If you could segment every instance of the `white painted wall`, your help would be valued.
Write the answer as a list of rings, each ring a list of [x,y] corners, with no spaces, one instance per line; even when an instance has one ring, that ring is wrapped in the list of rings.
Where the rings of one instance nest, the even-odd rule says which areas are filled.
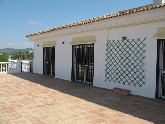
[[[55,48],[55,52],[56,50],[55,55],[55,77],[58,78],[66,80],[71,80],[71,74],[72,58],[72,45],[68,44],[71,42],[71,37],[69,36],[64,36],[62,37],[58,37],[56,40],[57,44]],[[64,42],[64,44],[61,43]]]
[[[163,22],[158,22],[156,23],[143,24],[141,25],[131,26],[113,29],[110,29],[109,32],[108,39],[111,40],[121,40],[122,36],[126,36],[128,40],[129,39],[135,39],[139,38],[144,39],[146,36],[145,44],[146,42],[146,52],[145,54],[146,58],[144,62],[145,62],[145,67],[144,65],[145,70],[146,80],[145,78],[146,84],[142,86],[144,87],[135,87],[133,86],[120,84],[118,83],[104,82],[104,75],[105,77],[103,70],[102,72],[99,70],[102,70],[103,66],[99,67],[101,68],[95,66],[95,76],[94,86],[97,86],[105,88],[111,89],[115,87],[131,90],[131,94],[135,94],[137,95],[144,96],[148,97],[155,98],[156,80],[156,68],[157,50],[157,39],[151,36],[155,35],[157,30],[156,29],[160,27],[165,27],[165,23]],[[104,52],[101,51],[98,51],[103,55],[98,57],[103,60],[104,53],[106,51],[103,50]],[[102,42],[99,42],[98,45],[102,45]],[[96,70],[100,73],[99,75],[96,71]],[[102,64],[100,65],[103,65],[103,61]]]
[[[153,98],[155,98],[156,80],[156,70],[157,48],[157,39],[152,36],[156,34],[157,28],[165,27],[164,15],[163,12],[164,9],[160,9],[159,12],[157,9],[154,14],[154,10],[147,12],[120,17],[113,19],[98,22],[87,25],[69,28],[67,29],[62,29],[58,31],[54,32],[46,33],[41,35],[30,37],[30,41],[34,39],[34,73],[43,74],[43,47],[41,46],[43,42],[56,40],[55,55],[55,77],[66,80],[71,80],[72,56],[72,46],[70,43],[72,39],[78,37],[95,36],[96,42],[94,46],[94,81],[93,85],[99,87],[111,89],[115,87],[131,90],[131,94],[133,94]],[[144,39],[146,36],[146,51],[145,56],[146,56],[144,69],[145,67],[146,83],[141,87],[137,87],[119,84],[114,83],[110,82],[105,82],[105,57],[106,49],[107,35],[108,39],[115,40],[121,40],[121,36],[125,36],[129,39],[134,39],[139,38]],[[108,28],[110,28],[109,30],[108,32]],[[39,47],[37,46],[39,43]],[[64,42],[64,44],[61,43]]]
[[[41,41],[38,41],[34,42],[34,53],[33,68],[33,73],[43,74],[43,47],[41,46],[43,42]]]

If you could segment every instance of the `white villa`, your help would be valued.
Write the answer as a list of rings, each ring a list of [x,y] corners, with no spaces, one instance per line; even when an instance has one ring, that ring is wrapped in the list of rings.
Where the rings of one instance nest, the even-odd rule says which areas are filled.
[[[30,41],[34,41],[34,53],[33,72],[35,73],[47,75],[66,80],[84,83],[95,86],[109,89],[113,89],[114,87],[129,90],[131,94],[133,94],[151,98],[165,98],[165,27],[165,0],[153,0],[153,4],[125,10],[109,14],[102,16],[68,24],[38,32],[26,35],[26,36]]]

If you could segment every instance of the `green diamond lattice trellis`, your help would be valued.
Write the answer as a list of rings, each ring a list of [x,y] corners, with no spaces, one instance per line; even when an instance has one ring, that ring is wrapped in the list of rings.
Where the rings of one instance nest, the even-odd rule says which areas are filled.
[[[124,40],[108,40],[106,46],[106,56],[105,63],[106,61],[105,67],[106,65],[105,74],[106,82],[120,83],[126,85],[130,85],[142,87],[145,83],[145,76],[144,71],[145,71],[144,67],[145,51],[146,44],[144,42],[146,38],[145,39],[141,41],[141,40],[139,37],[137,40],[133,39],[129,40],[130,39]]]

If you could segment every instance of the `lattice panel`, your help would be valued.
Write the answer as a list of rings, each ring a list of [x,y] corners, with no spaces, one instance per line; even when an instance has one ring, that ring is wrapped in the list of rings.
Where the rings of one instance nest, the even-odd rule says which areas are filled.
[[[133,39],[129,40],[108,40],[106,46],[106,56],[105,63],[106,61],[105,67],[106,65],[105,74],[106,82],[120,83],[126,85],[130,85],[142,87],[145,83],[145,76],[144,71],[145,71],[144,67],[145,51],[146,44],[144,42],[146,38],[143,40],[142,41],[139,37],[137,40]]]

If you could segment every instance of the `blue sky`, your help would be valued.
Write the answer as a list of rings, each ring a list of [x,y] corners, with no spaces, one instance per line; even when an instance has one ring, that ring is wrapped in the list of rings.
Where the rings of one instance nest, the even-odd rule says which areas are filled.
[[[29,41],[25,36],[25,35],[37,32],[54,27],[55,27],[66,24],[83,20],[111,13],[144,5],[151,4],[153,0],[0,0],[0,49],[3,48],[27,48],[32,47],[33,49],[33,41]]]

